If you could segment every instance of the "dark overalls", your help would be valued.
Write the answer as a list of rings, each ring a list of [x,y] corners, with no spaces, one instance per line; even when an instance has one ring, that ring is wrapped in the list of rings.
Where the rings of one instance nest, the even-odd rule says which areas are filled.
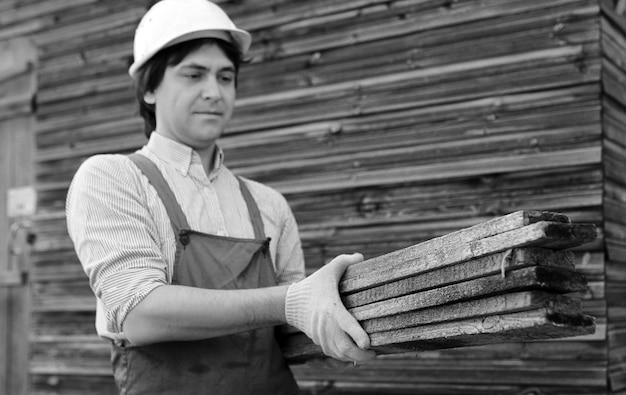
[[[122,395],[149,394],[222,394],[226,395],[271,394],[298,394],[298,388],[275,339],[273,326],[242,333],[197,341],[168,342],[136,347],[113,346],[112,361],[115,379]],[[177,245],[172,284],[211,289],[239,289],[269,287],[277,284],[269,249],[269,238],[265,237],[262,219],[258,207],[244,182],[239,178],[241,192],[246,202],[255,234],[255,239],[244,239],[206,234],[189,229],[187,221],[171,190],[158,169],[148,158],[139,154],[134,154],[129,157],[147,177],[156,190],[168,213],[177,241]]]

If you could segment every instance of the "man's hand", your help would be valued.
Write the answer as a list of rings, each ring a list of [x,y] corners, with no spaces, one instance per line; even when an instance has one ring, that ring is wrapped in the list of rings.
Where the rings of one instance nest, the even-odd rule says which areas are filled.
[[[287,323],[299,329],[312,339],[314,343],[321,346],[324,353],[329,356],[342,361],[361,361],[375,358],[375,351],[367,351],[370,343],[369,336],[361,327],[356,319],[346,310],[341,301],[338,290],[338,284],[344,272],[349,265],[362,261],[364,257],[360,254],[339,256],[302,281],[293,284],[288,288],[285,304]]]

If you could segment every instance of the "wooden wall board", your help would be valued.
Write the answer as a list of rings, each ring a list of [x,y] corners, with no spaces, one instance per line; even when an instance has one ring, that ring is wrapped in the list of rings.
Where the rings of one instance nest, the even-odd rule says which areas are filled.
[[[564,360],[592,361],[592,365],[606,360],[608,352],[602,345],[602,339],[586,340],[584,336],[556,341],[541,341],[509,344],[511,343],[494,344],[486,346],[465,347],[443,350],[434,350],[382,356],[381,359],[405,360],[409,364],[413,359],[419,363],[424,360],[434,360],[443,366],[448,361],[465,360],[470,359],[482,363],[495,360],[514,360],[519,359],[531,361],[536,361],[540,360],[550,362],[555,365]],[[601,328],[597,328],[596,333]]]
[[[416,165],[435,161],[434,151],[447,156],[450,160],[479,159],[502,152],[510,152],[514,149],[521,153],[525,150],[533,152],[538,144],[546,151],[569,148],[568,146],[581,147],[597,144],[600,135],[599,129],[585,125],[564,129],[527,131],[516,134],[512,133],[488,138],[466,138],[459,141],[449,141],[438,143],[425,144],[420,147],[410,147],[382,149],[376,152],[365,152],[337,155],[331,160],[324,161],[321,157],[306,159],[294,157],[278,163],[252,165],[248,167],[241,167],[238,172],[248,177],[259,179],[276,178],[276,174],[281,172],[280,164],[284,162],[281,182],[285,183],[293,180],[300,174],[304,173],[319,177],[325,177],[347,167],[353,167],[353,163],[358,163],[358,170],[365,171],[372,169],[388,169],[403,163],[412,163]],[[50,173],[57,168],[56,161],[109,152],[116,152],[135,149],[146,139],[140,134],[114,136],[111,131],[98,140],[87,141],[81,144],[70,144],[52,149],[42,149],[38,161],[47,163],[43,165],[41,174],[46,175],[45,168],[49,168]],[[126,130],[132,124],[121,124],[122,130]],[[76,163],[72,166],[67,171],[75,171]],[[142,125],[133,123],[135,130]],[[112,127],[119,127],[114,123]],[[116,133],[121,131],[117,128]]]
[[[462,395],[514,395],[526,392],[536,391],[538,387],[531,385],[496,385],[492,384],[482,385],[478,384],[466,385],[444,384],[422,384],[416,383],[408,384],[382,383],[363,383],[359,381],[330,381],[321,379],[313,380],[299,381],[301,393],[315,395],[322,391],[329,395],[370,394],[391,393],[395,395]],[[574,395],[581,394],[586,395],[590,393],[602,393],[602,388],[595,386],[582,387],[554,386],[542,391],[542,393],[548,395],[561,394],[565,393]],[[619,395],[623,395],[622,391]]]
[[[571,46],[552,50],[535,51],[523,55],[498,57],[490,59],[399,73],[387,78],[375,77],[347,83],[341,83],[242,99],[238,100],[238,120],[233,120],[230,130],[243,131],[245,125],[257,124],[262,129],[357,115],[400,110],[413,107],[433,106],[448,103],[454,98],[458,100],[471,100],[486,96],[488,91],[495,96],[534,90],[549,89],[591,82],[599,78],[599,68],[594,59],[595,48],[585,49],[581,46]],[[577,57],[588,59],[583,70],[571,66],[571,60]],[[534,73],[515,70],[528,67],[536,68]],[[275,109],[269,114],[266,108],[280,105],[281,109]],[[484,78],[484,83],[477,85],[475,79]],[[292,118],[281,118],[287,111]],[[429,86],[417,88],[427,82]]]
[[[604,54],[606,59],[623,70],[626,66],[626,56],[623,51],[626,50],[626,41],[622,33],[620,32],[619,27],[615,26],[606,18],[600,19],[601,27],[601,40]]]
[[[603,86],[609,96],[622,103],[626,100],[626,94],[623,88],[620,84],[624,83],[626,80],[626,76],[624,72],[618,68],[611,62],[605,61],[603,66],[606,71],[603,75]]]
[[[588,126],[591,132],[599,116],[599,104],[596,100],[597,93],[592,89],[588,90],[589,102],[585,102],[581,96],[587,92],[567,89],[560,92],[563,96],[528,94],[502,96],[497,100],[479,100],[439,106],[436,110],[423,108],[379,114],[334,122],[314,123],[307,127],[274,129],[253,134],[227,134],[224,138],[224,148],[238,167],[252,166],[249,154],[259,151],[266,153],[270,157],[274,155],[286,161],[291,161],[297,158],[290,150],[300,150],[304,147],[311,147],[297,159],[311,159],[323,157],[324,152],[339,155],[371,150],[380,130],[385,130],[390,139],[381,143],[380,149],[391,149],[397,147],[418,147],[422,145],[444,143],[452,139],[467,140],[487,135],[500,136],[510,134],[538,131],[546,132],[558,125],[562,128],[570,126]],[[262,159],[260,164],[271,163],[270,159]]]
[[[615,102],[611,100],[605,100],[605,111],[603,115],[603,124],[606,138],[622,146],[626,146],[626,132],[622,122],[625,116],[616,106]]]
[[[3,12],[0,18],[0,25],[7,25],[25,21],[52,13],[69,9],[77,6],[96,3],[98,0],[55,0],[51,1],[47,1],[45,4],[38,4],[34,3],[28,4],[22,4],[25,2],[14,2],[14,4],[8,4],[0,9]]]
[[[31,386],[31,395],[59,394],[70,395],[83,395],[86,393],[93,395],[118,395],[119,392],[109,374],[103,375],[93,375],[89,376],[79,375],[58,375],[53,374],[49,375],[38,375],[34,377]]]
[[[85,283],[84,274],[81,278],[63,281],[57,281],[41,282],[33,285],[33,300],[34,304],[33,311],[57,311],[61,312],[68,311],[91,311],[95,306],[95,299],[88,283]]]
[[[591,363],[578,361],[563,362],[559,364],[543,361],[522,361],[517,359],[494,361],[466,361],[454,366],[448,361],[427,360],[410,363],[402,359],[397,360],[387,359],[371,363],[364,363],[356,368],[349,368],[342,370],[325,370],[319,371],[308,369],[306,365],[294,367],[297,377],[311,379],[316,378],[342,382],[350,380],[370,383],[379,381],[373,369],[385,371],[385,382],[412,383],[442,383],[453,384],[470,383],[487,385],[510,384],[537,386],[548,383],[555,386],[566,386],[570,385],[594,388],[601,391],[606,379],[602,362]]]
[[[271,85],[275,90],[285,90],[304,86],[326,84],[348,78],[359,78],[381,74],[381,70],[398,71],[431,66],[452,61],[476,59],[484,52],[495,53],[511,52],[511,47],[528,49],[549,46],[557,42],[579,43],[592,41],[598,30],[593,17],[597,10],[593,10],[585,17],[578,6],[562,7],[551,10],[539,10],[534,13],[510,16],[501,14],[500,18],[463,23],[463,42],[458,41],[458,26],[445,26],[434,31],[428,30],[366,42],[336,49],[329,49],[288,56],[279,52],[271,52],[271,59],[261,62],[255,62],[242,74],[260,72],[269,76],[268,80],[243,79],[241,89],[248,95],[258,94]],[[289,73],[287,78],[278,78],[269,72],[269,68],[281,74]],[[366,66],[359,68],[357,62]],[[481,46],[489,46],[487,50]]]
[[[138,7],[136,3],[117,1],[108,1],[105,3],[90,4],[82,7],[74,7],[70,12],[64,11],[55,15],[51,15],[54,21],[52,25],[48,26],[40,33],[34,35],[35,42],[42,48],[46,48],[46,52],[51,52],[51,47],[54,45],[66,48],[64,44],[66,40],[76,39],[76,37],[88,37],[101,31],[114,30],[127,27],[129,25],[136,25],[145,11],[144,7]],[[42,58],[46,57],[44,52]],[[98,22],[94,24],[94,19]]]
[[[529,153],[512,156],[490,157],[462,160],[455,162],[411,166],[381,170],[361,171],[357,169],[348,173],[338,173],[299,180],[278,181],[271,183],[278,190],[286,194],[313,192],[337,191],[347,187],[352,188],[371,187],[382,184],[397,184],[405,182],[416,182],[437,181],[447,179],[455,179],[494,173],[494,168],[503,173],[523,171],[540,170],[589,164],[597,164],[600,160],[600,150],[596,147],[567,150],[551,153]]]
[[[607,256],[612,260],[616,262],[626,262],[626,243],[620,240],[608,239],[606,241],[607,252]]]
[[[235,150],[229,142],[234,139],[226,137],[225,141],[228,157],[237,165],[242,167],[239,171],[251,176],[259,176],[266,178],[284,177],[288,175],[303,172],[319,171],[314,167],[319,167],[324,160],[324,152],[330,150],[337,158],[337,166],[350,166],[358,161],[360,167],[365,166],[368,155],[374,159],[379,160],[385,156],[372,154],[368,152],[377,141],[371,138],[364,141],[372,141],[367,145],[363,145],[364,137],[363,133],[358,133],[351,137],[351,127],[344,121],[336,126],[340,128],[335,137],[331,137],[328,131],[321,128],[320,135],[312,135],[310,141],[299,135],[286,135],[279,137],[282,141],[262,133],[258,138],[246,135],[240,139],[245,146],[244,150]],[[41,134],[40,140],[42,145],[40,161],[49,162],[64,155],[71,157],[75,155],[85,155],[102,152],[110,152],[115,148],[114,141],[102,141],[114,139],[115,134],[119,136],[118,148],[136,148],[141,137],[140,133],[135,134],[136,141],[125,136],[133,128],[138,128],[140,124],[136,122],[122,121],[116,122],[97,120],[96,124],[70,130],[62,129],[57,133],[51,133]],[[398,141],[391,147],[410,144],[421,157],[423,153],[441,149],[439,145],[443,147],[450,146],[450,154],[455,154],[452,150],[455,146],[463,143],[468,144],[475,140],[477,148],[481,138],[477,136],[467,135],[467,127],[471,130],[480,128],[484,123],[479,113],[475,115],[476,119],[471,122],[465,122],[441,128],[441,121],[451,116],[460,116],[458,112],[463,109],[458,106],[450,106],[449,113],[442,113],[441,118],[432,120],[434,127],[430,125],[419,125],[428,112],[424,110],[418,112],[406,120],[406,127],[398,130],[397,136],[389,132],[390,142]],[[506,124],[507,115],[503,109],[507,101],[521,100],[515,106],[521,106],[519,113],[523,113],[522,97],[518,98],[503,98],[495,113],[489,102],[485,103],[485,116],[492,114],[499,121],[487,132],[506,142],[507,138],[513,143],[517,140],[515,134],[508,134],[511,126]],[[571,113],[565,113],[561,116],[554,113],[546,114],[541,118],[540,107],[535,107],[532,113],[536,114],[537,119],[551,119],[555,122],[562,121],[561,128],[570,125],[580,117],[579,125],[586,123],[590,125],[594,118],[594,109],[590,108],[589,113],[585,113],[581,108],[572,107]],[[270,158],[274,157],[286,166],[282,174],[274,163],[274,171],[262,170],[260,171],[245,167],[240,158],[246,158],[253,157],[255,152],[262,152],[267,153],[263,157]],[[297,165],[291,152],[297,152],[305,146],[310,147],[304,157],[311,155],[309,162],[302,162],[308,166]],[[548,141],[532,136],[532,128],[526,141],[533,145],[529,149],[538,145],[549,149]],[[403,114],[394,114],[396,119],[392,121],[388,115],[380,120],[379,128],[391,129],[390,122],[397,122]],[[372,125],[371,136],[375,137],[378,124],[371,124],[377,120],[372,117],[359,121],[363,126]],[[586,139],[591,143],[598,132],[583,126],[578,133],[587,134]],[[41,168],[53,173],[58,173],[56,163],[44,163]],[[361,149],[366,158],[356,157],[352,160],[350,156],[340,154],[353,152],[357,149]],[[546,129],[554,127],[548,124],[538,125],[535,133],[539,135],[546,134]],[[79,143],[70,144],[70,139],[79,139],[86,142],[83,149]],[[536,95],[531,95],[527,98],[529,102],[536,102],[542,99]],[[523,120],[513,115],[510,125],[519,124]],[[80,162],[71,161],[75,167],[68,169],[67,178]],[[44,149],[43,144],[58,144],[54,149]],[[533,121],[531,117],[527,117],[523,123],[529,127]],[[288,141],[299,141],[298,146],[287,145]],[[475,111],[483,109],[472,106],[465,111]],[[571,142],[578,145],[585,144],[585,140],[575,141]],[[290,167],[293,161],[295,167],[289,172],[285,171]],[[447,140],[452,138],[463,139],[456,142]],[[571,100],[575,97],[565,96],[564,100]],[[421,134],[425,135],[423,141],[418,138]],[[553,139],[560,133],[556,129]],[[312,159],[318,158],[319,165]],[[412,126],[409,122],[418,123]],[[299,133],[307,133],[305,129]],[[268,152],[268,146],[273,148]],[[328,140],[324,135],[329,134]],[[530,107],[524,112],[528,113]],[[514,106],[512,101],[509,106]],[[410,160],[415,162],[415,157]],[[561,133],[569,133],[563,130]],[[419,148],[420,142],[423,148]]]
[[[614,214],[609,217],[614,221],[620,223],[624,223],[625,219],[617,214],[619,214],[620,207],[624,204],[626,204],[626,185],[620,184],[610,179],[605,185],[605,194],[606,199],[610,201],[612,206],[614,206]]]
[[[624,163],[623,159],[626,154],[626,148],[618,145],[609,140],[605,140],[603,147],[605,167],[605,172],[607,173],[607,177],[622,185],[626,185],[626,174],[623,173],[626,168],[626,163]]]
[[[534,1],[518,2],[510,1],[505,4],[495,2],[475,1],[469,1],[441,7],[433,7],[431,11],[420,8],[413,11],[409,7],[405,10],[399,7],[380,8],[370,13],[359,15],[347,13],[342,14],[334,21],[336,25],[330,34],[324,34],[323,26],[327,26],[327,21],[322,19],[314,19],[306,21],[307,29],[302,29],[302,24],[292,25],[297,29],[290,29],[288,25],[284,28],[266,33],[268,41],[271,40],[270,53],[285,53],[289,55],[357,44],[363,41],[382,38],[390,34],[397,35],[413,33],[417,31],[434,30],[447,26],[476,21],[486,21],[497,16],[514,15],[519,15],[539,9],[549,8],[557,3],[546,4]],[[295,35],[299,40],[294,43],[283,43],[283,36],[295,33],[301,33]],[[376,18],[377,24],[367,24],[372,18]],[[386,24],[385,29],[380,29],[378,23]],[[563,6],[571,2],[565,1],[558,4]],[[578,3],[582,9],[585,3]],[[323,28],[315,30],[315,25]],[[353,23],[341,23],[347,20]]]
[[[0,153],[0,242],[0,272],[3,278],[10,271],[20,270],[20,280],[27,278],[29,267],[28,245],[26,243],[24,226],[28,226],[29,217],[12,213],[8,210],[9,204],[8,192],[11,188],[32,186],[34,179],[33,158],[35,154],[34,126],[35,122],[34,110],[32,103],[37,91],[36,73],[37,61],[36,48],[29,39],[19,38],[0,42],[0,50],[4,55],[6,60],[0,67]],[[0,393],[8,393],[22,395],[27,393],[28,377],[29,339],[24,335],[29,329],[31,303],[30,284],[18,282],[12,285],[0,284]],[[23,227],[20,231],[15,230],[17,226]],[[13,267],[19,263],[20,267]]]
[[[93,309],[82,312],[64,312],[60,311],[46,312],[42,312],[33,316],[31,323],[31,337],[36,341],[41,337],[56,336],[61,337],[74,335],[77,333],[97,336],[94,325],[95,313]]]
[[[75,371],[79,369],[88,374],[96,374],[105,372],[110,375],[111,369],[110,365],[107,361],[110,357],[111,350],[109,345],[97,337],[98,336],[67,336],[55,338],[44,338],[40,337],[37,342],[33,344],[32,351],[33,359],[38,362],[30,366],[39,373],[48,374],[57,374],[63,371]]]
[[[626,355],[626,349],[623,345],[625,336],[623,329],[626,324],[626,316],[623,301],[626,295],[626,289],[623,285],[624,271],[622,262],[626,262],[626,250],[624,240],[626,236],[624,192],[626,181],[622,173],[625,169],[623,156],[626,151],[626,135],[623,125],[618,122],[626,116],[626,93],[620,83],[626,81],[626,69],[624,51],[626,47],[626,25],[610,2],[602,1],[603,12],[602,27],[602,42],[607,51],[605,66],[606,72],[603,78],[603,85],[607,93],[603,121],[606,132],[603,144],[605,155],[604,169],[606,174],[604,206],[606,215],[605,224],[607,236],[607,267],[606,290],[608,327],[607,332],[609,345],[608,372],[609,387],[616,393],[626,390],[626,367],[623,362]]]
[[[411,163],[416,164],[432,162],[435,158],[435,152],[445,156],[452,160],[466,158],[480,159],[486,157],[513,150],[522,153],[525,149],[532,152],[538,144],[546,151],[567,149],[568,145],[578,147],[597,144],[600,134],[598,129],[586,125],[581,126],[550,130],[527,131],[476,138],[466,138],[459,141],[450,141],[426,144],[420,146],[398,147],[387,149],[381,148],[376,152],[357,152],[346,155],[336,155],[333,159],[322,163],[319,158],[307,159],[293,159],[285,164],[284,172],[286,176],[281,177],[281,181],[292,180],[298,174],[304,173],[321,176],[328,173],[332,173],[358,162],[358,169],[388,169],[403,163]],[[271,177],[279,171],[279,165],[275,163],[267,164],[252,165],[240,168],[239,172],[249,177],[264,178]]]
[[[447,228],[462,228],[480,222],[480,218],[471,219],[471,223],[460,218],[471,214],[471,208],[476,212],[492,210],[495,215],[498,210],[519,211],[514,209],[517,200],[528,201],[529,207],[535,207],[549,210],[550,204],[561,204],[561,208],[570,207],[592,207],[598,205],[598,189],[602,175],[593,167],[571,168],[575,175],[561,169],[549,170],[540,173],[522,172],[497,176],[488,176],[475,180],[461,180],[433,183],[408,184],[401,186],[381,186],[375,189],[357,190],[344,194],[340,200],[333,193],[305,194],[290,195],[290,200],[295,211],[302,231],[306,232],[324,228],[337,228],[360,225],[373,225],[378,223],[419,221],[424,222],[439,220],[445,224],[446,219],[452,220],[458,217],[458,225],[441,225],[442,233]],[[542,196],[536,196],[530,191],[542,189]],[[575,202],[571,205],[558,202],[567,202],[568,197]],[[598,222],[588,217],[585,222]],[[585,196],[590,198],[587,204]]]
[[[8,387],[10,378],[8,367],[8,360],[11,353],[9,340],[11,331],[8,319],[11,308],[11,304],[10,306],[12,291],[7,289],[0,289],[0,316],[5,318],[0,321],[0,353],[2,360],[0,372],[0,388],[4,390]],[[0,155],[0,168],[3,174],[0,178],[0,185],[2,190],[9,189],[9,184],[10,174],[7,174],[9,169],[12,167],[8,155]],[[6,214],[7,200],[6,193],[0,196],[0,207],[2,210],[0,213],[0,221],[5,228],[8,223],[8,219]],[[2,132],[0,135],[0,147],[3,147],[3,151],[11,145],[10,134]],[[4,271],[8,269],[8,251],[3,251],[0,269]],[[8,245],[8,233],[5,229],[0,235],[0,245]],[[3,121],[0,125],[4,126],[8,123]],[[11,122],[12,127],[15,122]]]

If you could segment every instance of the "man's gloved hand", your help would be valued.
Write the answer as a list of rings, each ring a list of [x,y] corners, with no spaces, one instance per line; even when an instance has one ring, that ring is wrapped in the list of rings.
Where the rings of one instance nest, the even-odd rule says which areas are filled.
[[[340,255],[305,279],[291,285],[288,290],[285,302],[285,311],[288,324],[299,329],[312,339],[314,343],[321,346],[324,353],[329,356],[342,361],[353,361],[357,362],[374,358],[376,352],[367,350],[370,343],[369,337],[356,320],[344,307],[339,296],[338,284],[345,270],[349,265],[362,261],[363,257],[360,253],[350,255]]]

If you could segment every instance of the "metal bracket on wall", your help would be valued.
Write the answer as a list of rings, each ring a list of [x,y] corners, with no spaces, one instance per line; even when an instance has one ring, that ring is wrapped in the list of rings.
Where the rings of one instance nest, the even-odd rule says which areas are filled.
[[[30,251],[30,247],[35,241],[35,234],[31,232],[32,224],[30,221],[19,221],[12,224],[10,228],[8,246],[9,257],[7,270],[0,272],[0,286],[18,286],[26,284],[28,280],[28,275],[30,271],[30,262],[29,257]]]

